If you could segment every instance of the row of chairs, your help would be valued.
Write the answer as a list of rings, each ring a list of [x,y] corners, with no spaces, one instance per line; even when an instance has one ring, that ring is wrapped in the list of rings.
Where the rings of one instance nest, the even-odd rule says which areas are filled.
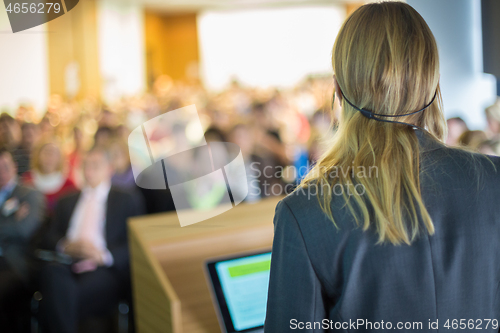
[[[129,302],[125,300],[123,300],[118,303],[117,311],[112,317],[106,318],[92,318],[85,323],[82,323],[81,328],[82,333],[97,333],[95,327],[97,325],[99,330],[107,333],[111,332],[118,333],[134,333],[134,328],[133,319],[131,314]],[[31,308],[30,333],[44,333],[39,323],[39,307],[43,297],[42,293],[39,291],[35,291],[32,297],[30,306]],[[89,326],[93,324],[95,328],[85,328],[85,326]]]

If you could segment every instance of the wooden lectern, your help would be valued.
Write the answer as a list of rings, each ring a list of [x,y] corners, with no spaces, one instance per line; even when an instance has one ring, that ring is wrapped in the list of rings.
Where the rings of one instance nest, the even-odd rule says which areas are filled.
[[[129,222],[129,235],[135,319],[135,323],[138,333],[198,333],[221,332],[207,282],[204,272],[204,263],[207,259],[236,253],[270,249],[272,245],[273,233],[273,218],[276,205],[281,198],[269,198],[253,204],[243,203],[224,213],[208,220],[181,228],[175,212],[132,218]]]

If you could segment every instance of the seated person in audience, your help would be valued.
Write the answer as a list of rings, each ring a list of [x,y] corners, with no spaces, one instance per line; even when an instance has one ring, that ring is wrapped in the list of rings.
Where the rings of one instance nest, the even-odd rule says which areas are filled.
[[[111,181],[112,186],[130,193],[134,196],[136,202],[140,203],[140,205],[145,207],[144,197],[139,188],[136,184],[129,156],[128,147],[127,142],[120,139],[113,139],[109,146],[109,153],[111,158],[114,171]]]
[[[229,133],[229,140],[239,146],[244,160],[248,186],[248,194],[245,198],[245,202],[254,202],[260,200],[263,190],[261,187],[263,179],[262,165],[262,161],[260,157],[254,154],[255,141],[249,128],[245,123],[239,123],[232,128]]]
[[[31,170],[23,174],[22,179],[24,184],[32,186],[44,194],[47,200],[48,212],[49,217],[53,213],[56,203],[63,195],[77,191],[76,186],[63,170],[64,162],[60,146],[55,142],[50,141],[40,144],[33,153],[32,160],[32,166]]]
[[[94,135],[94,146],[103,148],[108,147],[114,136],[114,132],[112,128],[106,126],[102,126],[97,129],[97,130]]]
[[[460,146],[469,148],[473,150],[478,150],[480,144],[485,141],[487,140],[487,136],[485,132],[480,130],[474,130],[472,131],[467,131],[465,132],[459,137],[458,142]]]
[[[115,139],[110,142],[109,151],[111,156],[114,169],[114,174],[112,178],[112,185],[124,189],[132,189],[137,190],[137,187],[135,181],[129,156],[128,148],[127,143],[119,139]]]
[[[73,143],[73,147],[67,157],[68,163],[68,176],[79,189],[84,182],[81,168],[82,160],[85,153],[84,144],[84,135],[81,128],[75,126],[72,131]]]
[[[21,127],[21,143],[17,148],[12,151],[13,156],[17,166],[18,175],[21,175],[30,169],[30,164],[32,152],[35,145],[40,135],[40,131],[38,125],[33,123],[23,123]]]
[[[32,236],[38,228],[43,217],[45,205],[43,195],[37,191],[17,184],[17,169],[12,156],[10,152],[4,149],[0,149],[0,332],[10,332],[13,328],[13,314],[18,308],[14,306],[29,283],[31,269],[27,259],[27,249]]]
[[[18,147],[21,140],[21,131],[19,123],[9,114],[5,112],[0,114],[0,146],[9,150],[12,151]]]
[[[111,187],[111,180],[113,170],[108,151],[97,147],[89,151],[83,162],[83,172],[86,183],[81,192],[64,197],[57,204],[50,229],[46,236],[45,243],[46,248],[62,252],[74,259],[71,265],[55,263],[48,264],[42,269],[40,279],[40,290],[43,296],[40,306],[42,324],[49,333],[69,333],[76,332],[79,321],[88,317],[105,315],[115,310],[119,300],[130,296],[129,260],[126,223],[128,218],[142,213],[142,209],[131,194]]]
[[[291,162],[288,156],[286,147],[282,139],[278,129],[274,123],[266,104],[256,103],[252,106],[250,126],[255,144],[254,150],[255,154],[261,158],[262,178],[261,184],[262,190],[261,196],[265,197],[283,194],[281,191],[275,191],[276,188],[281,189],[286,187],[280,175],[279,170],[283,170],[284,167],[291,164]]]
[[[469,131],[468,127],[464,120],[462,118],[458,117],[455,117],[447,119],[448,134],[447,135],[446,144],[450,145],[451,146],[458,146],[459,144],[459,139],[461,135],[465,132]]]

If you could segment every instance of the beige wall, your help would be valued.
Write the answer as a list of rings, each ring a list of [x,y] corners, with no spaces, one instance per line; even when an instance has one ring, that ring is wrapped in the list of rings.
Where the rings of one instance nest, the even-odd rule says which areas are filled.
[[[0,48],[2,52],[0,54],[0,111],[7,111],[13,113],[20,103],[33,105],[38,112],[45,108],[48,95],[48,91],[47,48],[47,38],[46,25],[41,25],[28,30],[16,33],[12,33],[9,19],[2,3],[0,6]]]

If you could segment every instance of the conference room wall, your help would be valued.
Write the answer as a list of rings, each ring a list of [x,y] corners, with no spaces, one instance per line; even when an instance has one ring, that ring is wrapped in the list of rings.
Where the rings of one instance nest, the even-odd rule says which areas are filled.
[[[468,0],[408,0],[407,3],[414,7],[424,18],[433,32],[436,38],[440,55],[441,87],[443,97],[445,117],[460,116],[465,120],[471,129],[483,129],[486,123],[484,109],[496,100],[496,80],[494,76],[483,73],[481,13],[480,1]]]
[[[124,96],[136,95],[146,90],[146,71],[144,41],[144,11],[141,5],[134,3],[102,0],[97,3],[97,25],[98,47],[99,66],[101,81],[101,93],[104,101],[113,102]]]
[[[323,73],[332,73],[331,64],[331,52],[335,38],[346,15],[346,7],[342,5],[316,6],[295,6],[229,10],[215,10],[205,11],[198,14],[198,30],[200,50],[200,65],[202,80],[207,88],[215,90],[223,89],[234,77],[246,85],[261,87],[277,86],[282,87],[292,87],[309,74]]]
[[[0,11],[0,58],[0,110],[7,110],[11,111],[21,103],[29,101],[34,104],[37,109],[45,106],[47,101],[49,89],[48,69],[46,65],[47,61],[47,38],[46,25],[39,26],[26,31],[13,34],[11,29],[9,20],[6,12],[3,7]]]

